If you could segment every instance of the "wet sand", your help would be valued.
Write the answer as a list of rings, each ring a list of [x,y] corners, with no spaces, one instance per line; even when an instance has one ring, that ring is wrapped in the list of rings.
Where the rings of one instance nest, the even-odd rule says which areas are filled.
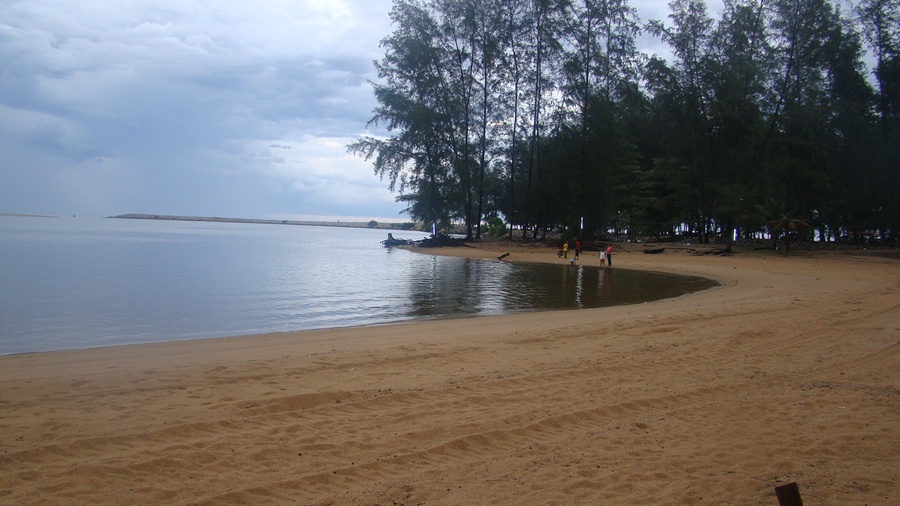
[[[773,487],[796,481],[806,505],[895,504],[900,492],[900,259],[871,252],[798,253],[787,257],[767,252],[745,252],[729,257],[693,255],[681,248],[647,256],[628,246],[615,252],[613,266],[706,276],[723,282],[719,288],[664,301],[611,308],[430,321],[392,325],[0,357],[0,504],[653,504],[778,505]],[[509,251],[505,261],[560,261],[552,249],[502,244],[442,250],[437,253],[493,258]],[[597,266],[596,253],[587,252],[581,263]]]

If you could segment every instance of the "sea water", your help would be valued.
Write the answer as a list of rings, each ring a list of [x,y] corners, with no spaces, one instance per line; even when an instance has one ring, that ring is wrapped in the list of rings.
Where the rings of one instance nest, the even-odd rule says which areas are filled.
[[[53,218],[0,216],[0,354],[5,354],[389,323],[419,318],[464,315],[490,315],[539,310],[575,309],[642,302],[680,295],[714,286],[714,282],[699,278],[570,264],[525,264],[438,256],[382,247],[386,230],[336,227],[92,218]],[[391,231],[395,238],[423,239],[423,232]]]

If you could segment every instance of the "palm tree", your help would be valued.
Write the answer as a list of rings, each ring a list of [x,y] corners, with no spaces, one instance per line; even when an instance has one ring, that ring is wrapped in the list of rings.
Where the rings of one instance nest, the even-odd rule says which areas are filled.
[[[811,228],[811,225],[806,220],[792,216],[792,213],[784,211],[785,207],[783,202],[772,198],[767,198],[764,206],[757,206],[763,214],[768,220],[765,224],[769,230],[773,240],[773,250],[777,248],[777,240],[779,236],[783,234],[785,242],[785,253],[789,254],[791,232]]]

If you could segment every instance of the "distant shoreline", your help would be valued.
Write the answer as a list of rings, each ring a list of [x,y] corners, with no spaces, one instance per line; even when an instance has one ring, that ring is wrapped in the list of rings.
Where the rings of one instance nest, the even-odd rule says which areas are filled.
[[[280,225],[330,226],[335,227],[388,229],[393,230],[415,230],[407,223],[401,223],[397,222],[385,223],[376,222],[377,226],[370,226],[368,222],[334,221],[307,221],[240,218],[216,217],[183,216],[131,213],[108,217],[115,219],[132,219],[178,221],[211,222],[255,224]]]
[[[39,218],[57,218],[57,216],[49,215],[26,214],[14,213],[0,213],[0,216],[5,217],[16,217]]]

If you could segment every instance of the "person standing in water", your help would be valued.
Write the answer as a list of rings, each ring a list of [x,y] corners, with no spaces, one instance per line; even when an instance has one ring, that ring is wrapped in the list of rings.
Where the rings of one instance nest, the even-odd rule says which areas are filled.
[[[612,247],[611,243],[609,243],[606,249],[606,259],[608,263],[609,266],[612,266]]]

